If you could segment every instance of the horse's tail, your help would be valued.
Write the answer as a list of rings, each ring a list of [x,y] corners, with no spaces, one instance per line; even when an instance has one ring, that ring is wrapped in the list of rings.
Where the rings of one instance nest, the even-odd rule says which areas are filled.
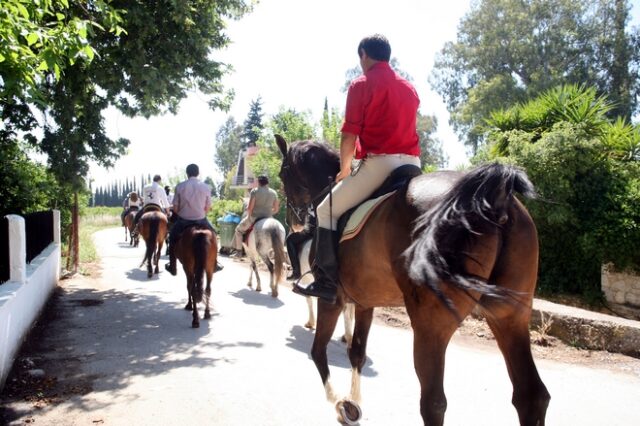
[[[284,242],[281,234],[277,228],[272,228],[270,234],[272,246],[274,253],[274,266],[275,282],[278,283],[283,279],[284,269],[284,264],[286,261],[286,257],[284,249]]]
[[[404,254],[409,276],[415,284],[428,286],[453,313],[458,315],[450,299],[444,295],[439,283],[444,282],[452,284],[470,296],[470,291],[475,291],[483,295],[498,297],[514,297],[509,292],[465,271],[465,261],[470,257],[465,252],[467,245],[473,237],[498,231],[508,222],[508,209],[513,202],[514,191],[530,198],[536,198],[535,189],[523,170],[516,167],[494,163],[475,168],[461,178],[441,200],[418,218],[412,234],[412,243]]]
[[[155,252],[157,243],[157,237],[159,229],[159,221],[157,217],[153,217],[148,220],[149,232],[147,237],[145,240],[146,244],[146,248],[145,255],[142,262],[140,266],[144,265],[147,260],[151,264],[153,261],[153,256]]]
[[[202,301],[204,289],[204,276],[207,258],[210,248],[210,241],[206,232],[195,232],[193,238],[192,245],[194,260],[194,287],[193,289],[195,302],[198,303]]]

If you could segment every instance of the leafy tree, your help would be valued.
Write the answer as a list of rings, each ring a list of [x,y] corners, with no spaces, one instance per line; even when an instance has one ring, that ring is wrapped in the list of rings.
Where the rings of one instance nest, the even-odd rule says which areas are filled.
[[[221,80],[228,67],[214,59],[211,52],[226,46],[230,39],[224,34],[225,18],[237,19],[250,9],[243,0],[206,1],[202,0],[141,2],[134,0],[118,1],[120,15],[99,8],[104,2],[93,2],[88,10],[84,1],[71,1],[65,12],[65,21],[73,22],[74,17],[86,18],[88,14],[92,25],[77,31],[93,49],[83,49],[84,54],[96,53],[91,63],[73,61],[62,78],[44,78],[39,86],[43,99],[37,105],[46,117],[44,136],[37,145],[48,157],[49,165],[56,178],[74,191],[83,190],[88,161],[93,160],[107,168],[123,153],[128,141],[124,139],[111,140],[105,134],[101,112],[110,105],[114,105],[129,116],[141,115],[146,117],[165,112],[175,113],[180,102],[190,90],[197,90],[209,97],[209,104],[212,109],[227,109],[233,92],[224,90]],[[10,130],[33,131],[35,123],[25,100],[14,99],[2,116]],[[77,235],[77,195],[74,195],[74,226],[73,235]],[[31,132],[29,140],[33,142],[39,138]],[[57,68],[55,60],[52,66],[55,77]],[[121,21],[114,24],[114,17],[122,17]],[[51,4],[68,4],[62,0]],[[34,38],[27,35],[27,44]],[[41,53],[46,61],[46,50]]]
[[[327,97],[325,100],[322,119],[320,124],[322,131],[322,139],[337,149],[340,145],[341,137],[341,128],[343,120],[340,114],[336,108],[329,110]]]
[[[268,120],[262,133],[257,142],[259,149],[257,153],[252,159],[249,166],[255,175],[265,174],[269,177],[270,183],[270,187],[277,191],[281,200],[285,198],[282,188],[282,184],[278,175],[280,170],[282,156],[279,149],[276,145],[274,135],[279,134],[283,136],[288,142],[313,139],[316,137],[313,124],[309,112],[298,112],[292,109],[285,109],[281,108],[280,111]],[[285,203],[280,202],[281,210],[276,216],[281,222],[285,223]]]
[[[540,292],[580,293],[591,301],[600,299],[600,268],[603,263],[613,262],[619,268],[630,267],[640,269],[640,257],[634,247],[640,239],[640,214],[637,208],[640,202],[640,163],[637,156],[640,145],[639,129],[620,120],[613,122],[605,116],[611,107],[606,98],[598,97],[594,88],[564,86],[544,93],[534,100],[494,114],[490,124],[494,125],[489,135],[490,143],[475,160],[502,158],[525,168],[541,197],[540,201],[527,202],[540,236]],[[616,144],[610,140],[625,139],[626,143]]]
[[[434,135],[437,130],[437,119],[434,115],[426,116],[418,113],[417,122],[417,132],[419,137],[421,154],[420,155],[421,165],[428,170],[434,170],[444,167],[447,160],[444,153],[443,153],[441,141],[434,136]]]
[[[358,65],[353,68],[348,69],[345,73],[345,82],[340,90],[344,93],[347,92],[352,80],[356,78],[362,74],[362,69],[360,65]],[[395,70],[398,74],[410,82],[414,82],[412,76],[410,75],[400,67],[399,61],[395,57],[391,57],[389,63],[390,67]]]
[[[246,146],[255,146],[263,128],[262,117],[263,117],[262,108],[262,101],[260,96],[257,99],[252,101],[250,105],[250,109],[247,118],[244,123],[243,136],[245,139]]]
[[[0,39],[4,40],[0,45],[0,97],[9,104],[20,98],[29,101],[40,100],[38,86],[46,79],[60,79],[67,67],[77,62],[90,62],[95,54],[95,49],[90,43],[89,35],[95,28],[112,31],[119,36],[123,32],[120,12],[108,1],[98,0],[91,3],[91,11],[86,9],[84,14],[75,14],[73,8],[78,2],[62,0],[41,0],[32,2],[21,0],[3,0],[0,10]],[[103,16],[99,23],[94,20],[97,15]]]
[[[638,75],[640,42],[637,30],[626,32],[629,6],[627,0],[589,0],[578,2],[567,0],[485,0],[475,4],[459,25],[457,41],[446,43],[438,56],[430,79],[432,87],[442,96],[451,115],[451,122],[458,133],[466,138],[467,147],[475,154],[485,138],[485,120],[492,111],[526,101],[551,88],[564,83],[577,83],[596,88],[599,94],[614,94],[615,105],[608,113],[609,117],[619,116],[628,120],[637,107],[636,98],[640,91]]]
[[[24,151],[28,149],[12,141],[1,141],[3,146],[2,169],[0,173],[0,198],[2,202],[0,206],[0,218],[8,214],[23,214],[46,210],[56,207],[56,198],[59,194],[60,189],[54,177],[43,165],[30,160]]]
[[[216,150],[214,161],[219,170],[225,175],[237,164],[238,156],[244,145],[242,139],[243,130],[242,126],[238,125],[233,117],[229,117],[225,123],[221,126],[216,135],[216,140],[215,144]]]

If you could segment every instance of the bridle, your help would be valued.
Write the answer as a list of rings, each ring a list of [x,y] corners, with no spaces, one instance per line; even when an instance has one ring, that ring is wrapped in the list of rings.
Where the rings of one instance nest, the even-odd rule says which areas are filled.
[[[308,201],[304,203],[300,206],[293,203],[288,193],[290,191],[285,191],[285,195],[287,195],[287,205],[300,223],[304,223],[304,220],[310,208],[316,209],[317,205],[317,202],[323,200],[327,193],[331,194],[331,190],[334,184],[334,180],[330,176],[329,184],[325,187],[317,194]],[[281,180],[284,186],[290,185],[295,187],[301,192],[308,194],[310,194],[309,188],[303,184],[299,183],[299,179],[291,179],[291,172],[288,160],[284,160],[281,169]],[[332,204],[332,199],[330,199],[330,204]]]

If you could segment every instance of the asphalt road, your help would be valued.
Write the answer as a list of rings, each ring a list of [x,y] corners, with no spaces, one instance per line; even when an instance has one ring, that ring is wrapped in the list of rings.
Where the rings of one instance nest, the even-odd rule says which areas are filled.
[[[213,277],[213,319],[201,322],[201,329],[191,329],[191,314],[182,308],[186,302],[186,281],[181,271],[176,278],[164,272],[147,280],[145,270],[138,267],[143,255],[143,244],[135,250],[123,242],[122,228],[101,231],[95,236],[103,267],[101,279],[74,278],[62,282],[58,313],[48,325],[33,360],[63,391],[49,403],[34,404],[28,401],[3,402],[3,408],[14,418],[9,425],[337,425],[334,408],[325,401],[324,390],[314,365],[308,355],[314,333],[302,327],[307,317],[305,300],[291,292],[288,285],[281,285],[279,298],[275,299],[268,294],[268,272],[262,271],[263,293],[257,293],[245,287],[249,276],[248,263],[222,258],[225,269]],[[552,396],[547,418],[547,425],[640,425],[640,372],[621,373],[541,360],[537,365]],[[499,350],[471,346],[454,339],[448,350],[445,382],[448,404],[445,425],[517,425],[517,414],[511,404],[511,386]],[[419,389],[412,362],[412,336],[409,330],[374,325],[370,337],[367,362],[362,380],[363,416],[360,425],[422,425],[418,407]],[[335,390],[344,394],[350,387],[350,369],[339,325],[328,352]]]

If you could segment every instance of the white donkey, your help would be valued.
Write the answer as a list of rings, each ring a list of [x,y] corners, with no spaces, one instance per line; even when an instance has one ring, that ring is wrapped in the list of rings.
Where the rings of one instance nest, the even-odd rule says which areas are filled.
[[[265,218],[255,222],[253,229],[249,236],[247,244],[243,244],[251,263],[249,280],[247,286],[252,288],[252,277],[255,272],[257,284],[255,291],[261,292],[261,282],[257,267],[258,260],[262,260],[267,267],[270,273],[270,279],[271,297],[278,297],[278,284],[283,278],[285,267],[286,257],[284,248],[285,236],[285,230],[282,224],[276,218]]]

